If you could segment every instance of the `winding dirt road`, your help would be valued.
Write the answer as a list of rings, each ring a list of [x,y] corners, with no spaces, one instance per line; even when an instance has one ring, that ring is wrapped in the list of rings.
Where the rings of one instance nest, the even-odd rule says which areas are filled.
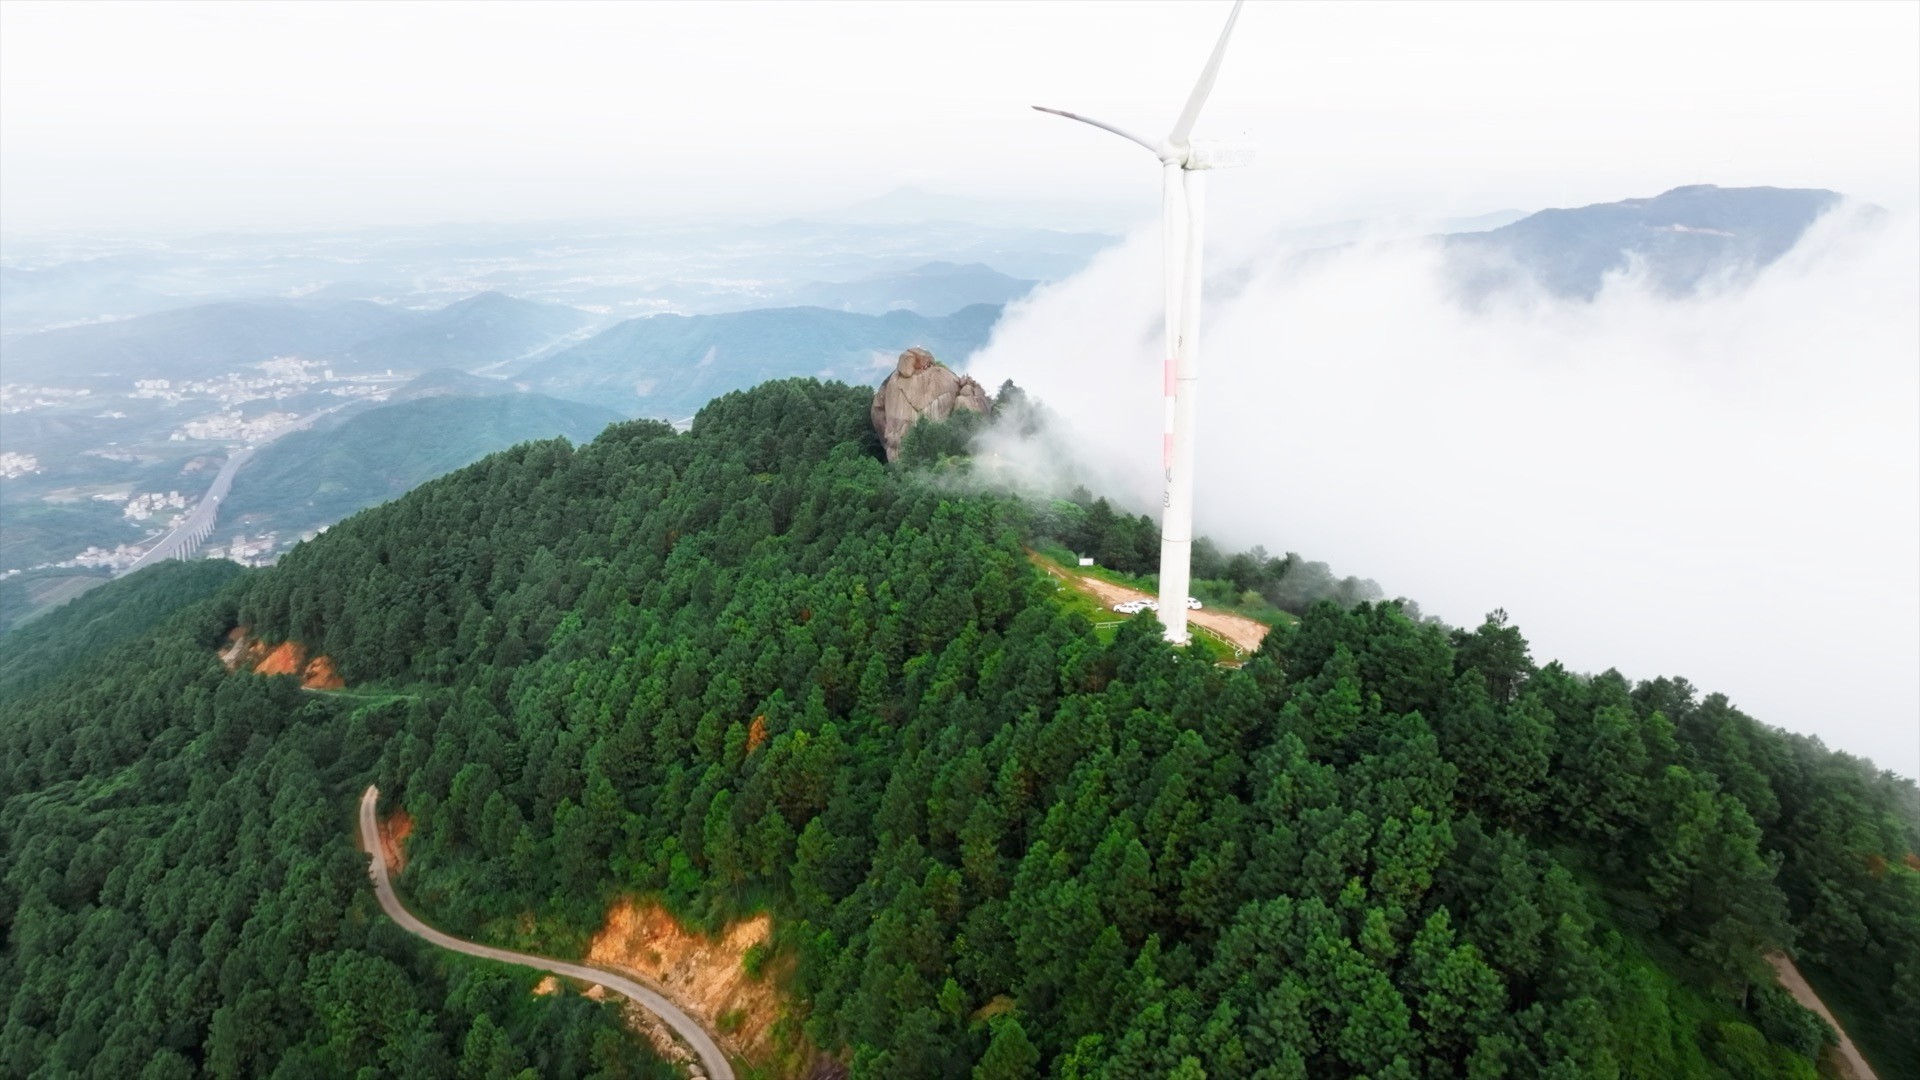
[[[1839,1038],[1837,1054],[1851,1074],[1848,1080],[1877,1080],[1876,1075],[1838,1021],[1806,980],[1792,960],[1782,953],[1773,953],[1767,957],[1775,969],[1780,983],[1802,1006],[1815,1012],[1831,1025]]]
[[[389,880],[387,858],[380,838],[376,813],[378,787],[369,786],[360,803],[361,848],[371,854],[371,875],[380,905],[387,915],[408,931],[440,947],[468,955],[528,967],[600,985],[624,995],[663,1020],[694,1050],[711,1080],[735,1080],[735,1073],[715,1041],[693,1018],[657,992],[621,975],[583,965],[487,946],[455,938],[425,924],[399,903]]]

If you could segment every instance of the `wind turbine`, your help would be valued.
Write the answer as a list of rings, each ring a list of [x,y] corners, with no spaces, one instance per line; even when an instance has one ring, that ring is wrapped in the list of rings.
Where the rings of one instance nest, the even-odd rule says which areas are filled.
[[[1137,143],[1156,155],[1162,164],[1166,353],[1163,376],[1165,415],[1162,444],[1164,484],[1159,609],[1167,641],[1183,644],[1188,641],[1187,599],[1191,576],[1192,513],[1194,458],[1194,412],[1199,376],[1199,319],[1204,231],[1204,171],[1250,164],[1254,152],[1249,144],[1190,139],[1191,131],[1214,84],[1243,1],[1236,1],[1218,41],[1171,132],[1156,144],[1105,122],[1057,109],[1035,106],[1037,110],[1086,123]]]

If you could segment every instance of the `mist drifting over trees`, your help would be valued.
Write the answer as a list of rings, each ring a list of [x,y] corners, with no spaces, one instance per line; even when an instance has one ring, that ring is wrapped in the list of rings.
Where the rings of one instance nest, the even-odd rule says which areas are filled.
[[[1525,282],[1476,299],[1461,296],[1459,270],[1439,243],[1378,234],[1332,249],[1235,221],[1230,202],[1214,238],[1200,405],[1198,528],[1232,545],[1307,550],[1459,624],[1505,606],[1545,650],[1575,667],[1613,665],[1642,678],[1678,669],[1733,696],[1744,708],[1910,775],[1920,770],[1920,691],[1913,666],[1920,644],[1920,370],[1916,217],[1847,204],[1819,219],[1783,257],[1764,268],[1734,263],[1677,296],[1641,265],[1608,276],[1594,299],[1558,298]],[[1079,275],[1016,303],[968,370],[988,386],[1012,377],[1059,413],[1078,457],[1102,461],[1140,507],[1157,504],[1157,442],[1159,395],[1158,235],[1139,234]]]

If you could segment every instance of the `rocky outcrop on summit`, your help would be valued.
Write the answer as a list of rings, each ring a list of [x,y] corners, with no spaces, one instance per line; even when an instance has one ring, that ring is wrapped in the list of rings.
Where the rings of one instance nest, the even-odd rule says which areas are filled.
[[[936,360],[929,351],[915,347],[901,353],[895,370],[877,389],[871,405],[871,417],[874,428],[884,443],[889,461],[897,460],[908,428],[924,417],[936,421],[944,420],[957,409],[981,413],[988,412],[990,401],[983,388],[970,377],[958,375]]]

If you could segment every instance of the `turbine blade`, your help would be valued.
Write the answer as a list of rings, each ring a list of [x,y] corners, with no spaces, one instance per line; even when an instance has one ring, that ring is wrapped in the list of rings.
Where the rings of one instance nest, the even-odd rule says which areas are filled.
[[[1242,0],[1236,0],[1226,24],[1213,52],[1167,140],[1170,145],[1185,146],[1199,114],[1214,84],[1226,50],[1229,39],[1242,5]]]
[[[1078,121],[1115,134],[1134,142],[1159,155],[1159,150],[1155,145],[1140,137],[1113,125],[1097,120],[1070,112],[1036,105],[1031,107],[1038,111]]]

